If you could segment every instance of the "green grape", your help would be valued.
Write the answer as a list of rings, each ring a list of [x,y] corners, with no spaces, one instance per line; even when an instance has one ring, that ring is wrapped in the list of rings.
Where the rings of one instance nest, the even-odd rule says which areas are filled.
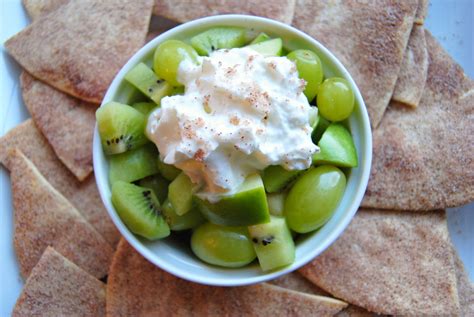
[[[205,262],[216,265],[226,267],[241,267],[253,261],[257,257],[246,227],[231,227],[221,226],[210,223],[205,223],[197,228],[193,233],[191,239],[191,247],[196,256]]]
[[[329,165],[325,165],[316,168],[312,168],[308,170],[296,180],[287,197],[285,202],[284,213],[289,227],[293,230],[299,233],[306,233],[318,229],[328,221],[334,212],[340,201],[344,193],[346,185],[346,178],[342,171],[335,167]]]
[[[318,56],[313,52],[309,50],[303,50],[301,49],[290,52],[287,56],[287,58],[295,62],[300,78],[304,79],[307,83],[304,93],[306,96],[309,102],[311,102],[317,94],[320,86],[323,80],[323,73],[322,64]]]
[[[154,56],[154,70],[159,77],[164,79],[173,86],[181,86],[183,85],[177,81],[177,76],[179,65],[183,60],[187,59],[196,64],[198,64],[198,54],[191,46],[183,42],[176,40],[168,40],[159,45],[155,51]]]
[[[353,110],[354,106],[354,94],[347,80],[346,79],[334,77],[325,80],[321,86],[320,86],[317,98],[317,104],[321,115],[331,121],[341,121],[349,117]]]

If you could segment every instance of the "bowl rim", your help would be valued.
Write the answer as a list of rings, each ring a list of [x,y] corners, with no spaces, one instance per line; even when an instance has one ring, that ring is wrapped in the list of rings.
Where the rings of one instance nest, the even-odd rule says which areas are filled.
[[[324,243],[313,251],[305,254],[300,259],[296,258],[292,265],[276,271],[264,272],[257,276],[229,280],[221,278],[210,278],[198,270],[194,270],[191,275],[188,271],[169,265],[147,247],[132,233],[126,227],[111,204],[111,199],[107,195],[104,188],[110,189],[107,177],[103,177],[105,168],[103,162],[105,156],[102,149],[97,123],[94,130],[93,141],[93,164],[95,179],[103,204],[117,229],[129,244],[150,262],[169,273],[189,281],[207,285],[220,286],[240,286],[264,282],[294,271],[311,261],[329,247],[345,230],[359,208],[367,186],[370,173],[372,158],[372,133],[367,109],[360,92],[351,75],[338,59],[324,46],[320,42],[303,32],[290,25],[267,18],[249,15],[237,14],[227,14],[200,18],[179,25],[161,34],[146,44],[135,53],[120,70],[114,78],[100,106],[112,100],[126,73],[139,62],[166,37],[175,35],[204,24],[225,25],[243,19],[252,23],[266,24],[271,28],[282,28],[291,33],[303,41],[315,46],[324,53],[325,57],[330,60],[349,82],[353,89],[356,101],[359,105],[362,119],[362,131],[364,136],[361,141],[365,144],[365,151],[361,151],[360,156],[364,156],[364,160],[359,159],[359,166],[363,170],[357,191],[350,204],[350,210],[324,240]],[[251,29],[251,24],[246,28]]]

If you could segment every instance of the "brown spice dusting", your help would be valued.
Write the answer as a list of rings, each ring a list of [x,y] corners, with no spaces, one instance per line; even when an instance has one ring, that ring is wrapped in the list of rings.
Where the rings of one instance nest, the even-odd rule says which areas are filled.
[[[200,149],[198,149],[194,155],[193,157],[195,161],[202,162],[204,158],[205,154],[204,150]]]
[[[240,120],[239,117],[238,117],[234,115],[234,116],[231,117],[229,121],[230,121],[230,123],[236,126],[238,126],[240,124]]]

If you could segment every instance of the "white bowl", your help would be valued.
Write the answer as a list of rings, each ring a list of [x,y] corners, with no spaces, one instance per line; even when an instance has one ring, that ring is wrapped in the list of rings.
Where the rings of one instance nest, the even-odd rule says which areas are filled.
[[[355,94],[355,109],[348,122],[359,157],[359,167],[352,169],[348,175],[346,191],[343,198],[331,219],[319,230],[299,237],[296,242],[296,257],[293,264],[278,271],[263,272],[257,262],[242,268],[227,269],[206,264],[193,255],[190,247],[173,238],[173,233],[169,238],[151,242],[134,235],[124,224],[111,203],[111,190],[108,180],[108,163],[102,149],[97,127],[94,134],[93,153],[93,162],[97,185],[104,204],[111,218],[125,239],[140,253],[151,262],[169,273],[187,280],[203,284],[222,286],[234,286],[251,284],[270,280],[300,268],[320,254],[338,238],[347,226],[360,206],[368,181],[372,156],[372,138],[369,120],[365,105],[358,88],[349,73],[333,54],[317,41],[304,33],[288,25],[265,18],[243,15],[221,15],[195,20],[178,26],[162,34],[141,48],[123,67],[114,79],[105,96],[103,105],[111,100],[126,103],[130,101],[130,88],[124,80],[125,74],[138,63],[144,61],[151,65],[154,50],[161,42],[171,39],[185,40],[203,31],[216,26],[237,26],[260,32],[264,32],[273,37],[282,37],[286,49],[309,49],[317,53],[322,62],[326,77],[333,76],[343,77],[349,81]]]

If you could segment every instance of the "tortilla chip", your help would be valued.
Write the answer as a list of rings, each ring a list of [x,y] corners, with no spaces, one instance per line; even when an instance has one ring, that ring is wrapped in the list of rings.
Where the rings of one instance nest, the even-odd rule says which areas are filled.
[[[105,306],[106,288],[104,284],[71,262],[51,247],[47,247],[41,258],[32,271],[13,310],[12,316],[105,316]]]
[[[410,37],[396,84],[394,92],[393,91],[392,101],[398,102],[413,107],[417,107],[422,97],[427,78],[428,68],[428,53],[426,45],[424,29],[423,26],[414,25]]]
[[[441,211],[428,213],[395,211],[359,210],[352,222],[343,234],[334,244],[312,262],[300,270],[304,276],[323,289],[337,297],[373,312],[394,315],[429,315],[427,316],[452,315],[459,313],[459,304],[454,266],[445,212]]]
[[[460,66],[448,55],[428,31],[425,35],[429,54],[428,77],[420,104],[416,109],[408,109],[402,106],[392,104],[388,109],[379,128],[373,131],[373,157],[371,174],[362,206],[365,207],[400,210],[429,210],[463,205],[474,200],[474,81],[467,77]]]
[[[423,25],[428,12],[429,0],[419,0],[418,6],[415,17],[415,23],[419,25]]]
[[[59,158],[79,180],[83,180],[93,171],[92,162],[92,144],[95,121],[95,115],[96,107],[69,96],[35,79],[24,71],[20,76],[23,100],[36,125],[46,138]]]
[[[5,47],[12,56],[31,74],[60,90],[86,101],[99,104],[102,100],[109,85],[116,74],[125,63],[144,43],[151,15],[153,0],[144,0],[130,1],[122,0],[114,1],[70,0],[70,1],[51,12],[38,18],[26,28],[11,38],[5,43]]]
[[[95,182],[94,176],[91,175],[82,182],[78,181],[61,162],[56,156],[53,150],[47,141],[33,123],[31,118],[11,130],[7,134],[0,138],[0,162],[10,170],[11,166],[8,156],[9,151],[15,148],[19,149],[29,158],[51,185],[59,191],[77,208],[91,225],[114,247],[120,238],[119,233],[107,213],[104,207]]]
[[[22,0],[23,5],[29,16],[32,20],[36,20],[40,15],[46,14],[55,10],[70,0]]]
[[[153,9],[153,14],[180,22],[185,22],[207,16],[222,14],[246,14],[260,16],[280,21],[284,23],[290,24],[293,18],[295,7],[295,0],[279,0],[263,2],[256,0],[243,1],[235,0],[210,0],[204,1],[190,0],[155,0],[155,5]]]
[[[326,316],[331,316],[338,312],[346,304],[334,299],[300,293],[265,283],[251,286],[239,287],[218,287],[208,286],[192,283],[175,277],[163,271],[149,262],[134,250],[126,241],[122,239],[114,256],[108,277],[107,304],[106,310],[108,316],[142,316],[146,315],[167,316],[272,316],[307,316],[311,315]]]
[[[22,276],[27,277],[40,258],[47,246],[52,246],[60,253],[97,278],[101,278],[106,275],[113,253],[113,249],[106,241],[57,190],[52,187],[32,163],[19,150],[15,149],[10,154],[12,193],[14,212],[14,244]]]
[[[331,296],[330,294],[315,285],[308,280],[299,273],[297,272],[291,272],[268,282],[271,284],[296,291],[315,295],[326,296]]]
[[[146,37],[146,41],[147,43],[152,40],[159,35],[164,32],[179,25],[180,24],[175,21],[174,21],[158,16],[152,16],[148,33]]]
[[[460,304],[461,312],[460,316],[466,317],[470,316],[474,316],[474,285],[471,281],[464,267],[463,263],[458,254],[455,248],[453,248],[454,261],[456,269],[457,284]]]
[[[348,70],[359,87],[367,107],[372,126],[377,127],[391,98],[403,58],[413,24],[415,12],[418,4],[418,0],[402,1],[381,0],[377,1],[338,0],[330,1],[315,1],[297,0],[293,24],[319,41],[335,54]]]
[[[316,295],[330,297],[332,296],[327,292],[312,283],[298,272],[292,272],[273,280],[269,281],[270,284],[276,285],[285,288],[300,292]],[[346,307],[334,316],[345,317],[365,317],[378,316],[359,307],[353,305],[349,305],[348,306],[346,302]]]

